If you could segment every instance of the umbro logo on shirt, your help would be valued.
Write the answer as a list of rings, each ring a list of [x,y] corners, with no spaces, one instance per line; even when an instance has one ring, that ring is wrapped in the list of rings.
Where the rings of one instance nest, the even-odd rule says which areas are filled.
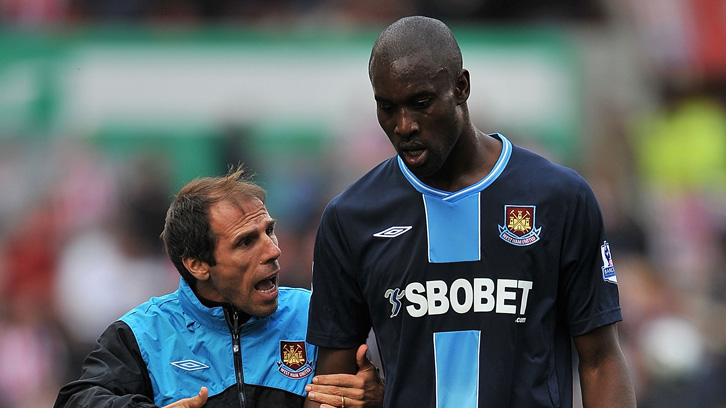
[[[393,226],[372,235],[375,237],[386,238],[392,238],[397,237],[403,234],[412,229],[412,226]]]
[[[188,371],[194,371],[209,368],[209,366],[199,362],[192,360],[181,360],[183,361],[171,362],[170,364],[183,370]]]

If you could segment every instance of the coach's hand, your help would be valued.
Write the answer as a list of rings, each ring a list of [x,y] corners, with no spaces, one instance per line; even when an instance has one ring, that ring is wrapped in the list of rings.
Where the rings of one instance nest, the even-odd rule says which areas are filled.
[[[384,387],[375,367],[366,356],[368,346],[364,344],[357,349],[356,356],[358,370],[356,374],[332,374],[315,376],[312,383],[306,386],[309,400],[322,403],[321,408],[342,407],[344,402],[345,408],[357,408],[361,407],[372,408],[382,407]]]
[[[208,389],[203,386],[200,390],[199,394],[193,397],[189,398],[182,399],[164,407],[165,408],[200,408],[206,403],[208,396]]]

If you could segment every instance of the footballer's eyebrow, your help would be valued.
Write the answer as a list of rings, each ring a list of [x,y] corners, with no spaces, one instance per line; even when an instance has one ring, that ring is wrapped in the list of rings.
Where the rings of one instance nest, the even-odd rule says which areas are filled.
[[[412,101],[416,101],[422,99],[431,98],[437,95],[436,93],[429,91],[419,91],[408,95],[403,99],[406,103],[410,103]],[[373,99],[375,99],[377,103],[382,103],[391,105],[395,105],[396,103],[389,100],[385,98],[378,96],[374,96]]]
[[[435,93],[431,91],[420,91],[407,95],[406,100],[417,100],[425,98],[430,98],[436,95],[435,94]]]
[[[417,100],[425,98],[431,98],[437,95],[436,93],[428,90],[419,91],[409,94],[405,96],[404,100],[407,101]],[[385,98],[374,95],[374,99],[378,102],[383,103],[393,104],[393,102]]]

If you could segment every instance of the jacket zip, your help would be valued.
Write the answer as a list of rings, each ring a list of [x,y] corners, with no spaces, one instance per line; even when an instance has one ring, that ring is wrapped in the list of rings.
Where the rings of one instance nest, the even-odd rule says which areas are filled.
[[[232,335],[235,372],[239,397],[239,404],[240,408],[247,408],[247,401],[246,396],[243,369],[240,336],[242,326],[240,325],[238,312],[235,309],[231,314],[231,322],[229,317],[229,313],[225,313],[228,318],[228,322]]]

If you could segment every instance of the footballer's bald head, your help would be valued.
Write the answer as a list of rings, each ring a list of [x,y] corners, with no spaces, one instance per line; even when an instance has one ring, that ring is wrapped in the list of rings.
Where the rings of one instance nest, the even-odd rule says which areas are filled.
[[[400,59],[413,57],[429,59],[431,63],[444,69],[453,77],[457,76],[463,67],[462,56],[459,46],[450,29],[441,21],[431,18],[420,16],[413,16],[400,19],[389,26],[380,34],[373,46],[369,62],[369,76],[371,76],[375,65],[379,62],[391,63]]]

